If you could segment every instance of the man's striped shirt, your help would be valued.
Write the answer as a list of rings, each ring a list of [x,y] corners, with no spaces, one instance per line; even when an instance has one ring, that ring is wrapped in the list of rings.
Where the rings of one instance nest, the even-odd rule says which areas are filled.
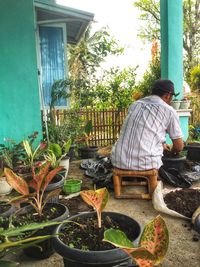
[[[140,170],[159,169],[162,164],[161,158],[163,154],[163,144],[166,139],[166,133],[168,133],[171,139],[177,139],[182,137],[182,132],[180,127],[179,118],[175,110],[161,99],[159,96],[153,95],[152,96],[146,97],[137,101],[130,106],[128,114],[123,124],[119,139],[117,141],[112,150],[111,158],[113,166],[123,169],[136,170]]]

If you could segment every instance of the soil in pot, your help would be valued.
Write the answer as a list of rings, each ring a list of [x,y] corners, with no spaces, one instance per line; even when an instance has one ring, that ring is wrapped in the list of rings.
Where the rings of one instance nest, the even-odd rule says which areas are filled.
[[[38,222],[44,222],[48,220],[51,221],[62,221],[68,218],[69,212],[67,208],[63,205],[61,205],[57,203],[47,203],[43,211],[43,212],[42,216],[38,216],[38,215],[30,206],[22,209],[19,212],[13,220],[14,225],[28,225],[29,223]],[[47,239],[37,244],[37,246],[31,246],[23,250],[26,255],[32,258],[39,259],[44,259],[49,257],[55,252],[53,248],[52,239]],[[27,236],[34,236],[51,235],[53,232],[56,226],[52,226],[50,227],[46,227],[43,229],[33,232],[35,233],[29,232],[27,234]]]
[[[183,189],[179,190],[176,190],[169,193],[165,195],[164,200],[168,208],[177,212],[187,217],[192,218],[192,216],[195,211],[200,205],[200,190],[194,189]]]
[[[13,214],[16,210],[16,207],[10,204],[4,202],[0,202],[0,216],[3,217],[8,217]]]
[[[73,218],[73,222],[74,221],[81,225],[77,227],[77,224],[71,223],[67,223],[63,229],[62,227],[60,238],[62,242],[66,244],[70,247],[88,251],[102,251],[116,248],[114,246],[106,242],[103,242],[104,231],[111,228],[119,229],[125,232],[127,236],[131,237],[135,236],[134,229],[127,226],[125,222],[120,222],[114,219],[107,215],[102,221],[102,227],[98,229],[97,219],[95,213],[91,213],[91,216],[85,217],[81,217]]]

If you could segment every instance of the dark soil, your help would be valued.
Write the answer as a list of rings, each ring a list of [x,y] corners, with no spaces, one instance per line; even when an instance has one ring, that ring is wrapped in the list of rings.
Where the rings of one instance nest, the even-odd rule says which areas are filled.
[[[82,217],[72,219],[81,225],[79,226],[73,223],[67,223],[61,231],[60,239],[71,248],[75,248],[87,251],[98,251],[109,250],[115,248],[114,246],[106,242],[103,242],[104,231],[111,228],[119,229],[123,231],[128,237],[133,236],[133,229],[129,229],[126,225],[119,225],[119,223],[115,221],[108,216],[102,221],[102,227],[98,228],[97,220],[96,216],[86,217],[82,218]]]
[[[39,216],[38,213],[34,212],[34,209],[32,209],[27,211],[26,210],[24,214],[17,214],[14,218],[14,224],[19,225],[26,225],[30,223],[37,222],[43,222],[48,220],[52,220],[56,218],[57,218],[63,214],[63,208],[55,203],[48,203],[44,208],[42,214],[42,216]]]
[[[176,190],[165,195],[164,200],[168,208],[177,212],[187,217],[192,218],[192,216],[195,211],[200,205],[200,190],[192,189],[183,189],[179,190]]]
[[[69,199],[61,199],[60,202],[61,203],[68,207],[70,216],[83,212],[88,212],[93,210],[93,208],[85,203],[83,200],[80,196],[76,196],[78,197],[74,197]]]
[[[11,208],[11,205],[9,204],[4,203],[0,203],[0,217],[1,215],[2,214],[7,211]]]

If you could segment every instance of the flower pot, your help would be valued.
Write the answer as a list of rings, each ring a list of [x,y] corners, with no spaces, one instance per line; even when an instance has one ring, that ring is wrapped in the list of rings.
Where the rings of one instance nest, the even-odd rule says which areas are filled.
[[[193,143],[191,144],[190,144],[186,146],[187,152],[187,158],[192,161],[196,161],[200,162],[200,143]]]
[[[180,107],[181,101],[177,100],[173,101],[172,101],[170,105],[176,110],[178,110]]]
[[[37,244],[36,246],[31,246],[23,249],[24,254],[32,258],[37,259],[44,259],[50,257],[55,251],[52,244],[52,239],[48,239],[38,243]],[[68,218],[69,216],[69,211],[67,207],[66,206],[59,203],[48,203],[46,204],[49,210],[52,206],[61,210],[61,214],[57,217],[49,221],[56,221],[60,222]],[[55,226],[50,226],[52,227],[47,227],[38,231],[34,232],[33,236],[52,235],[53,231],[55,230]],[[23,208],[17,213],[17,216],[26,214],[27,213],[34,213],[34,209],[32,207],[28,206]]]
[[[184,169],[184,165],[186,160],[186,157],[184,156],[182,157],[162,157],[162,160],[164,167],[166,170],[175,169],[179,171],[182,171]]]
[[[11,193],[12,189],[12,188],[8,183],[6,177],[1,177],[0,180],[0,195],[7,195]]]
[[[45,194],[46,193],[48,194],[49,192],[59,188],[62,188],[64,184],[65,178],[63,174],[57,174],[53,179],[50,184],[49,184],[45,190]],[[59,195],[55,196],[54,196],[47,202],[54,203],[58,203],[59,199]]]
[[[57,253],[63,257],[64,265],[66,267],[84,267],[99,266],[106,267],[117,266],[118,264],[125,263],[130,264],[131,260],[127,253],[120,249],[116,248],[105,250],[94,251],[83,250],[74,248],[67,245],[60,239],[58,235],[62,232],[62,229],[64,229],[66,224],[65,223],[58,226],[55,231],[56,236],[53,241],[53,245]],[[140,226],[137,221],[123,214],[111,212],[102,212],[102,218],[103,222],[108,217],[112,222],[117,221],[120,226],[120,228],[123,227],[127,229],[132,229],[131,236],[127,237],[133,241],[137,239],[140,233]],[[88,213],[84,213],[73,216],[68,219],[71,220],[76,220],[77,218],[81,218],[85,221],[88,217],[96,220],[96,212],[90,212]],[[73,233],[69,233],[70,235]]]
[[[67,179],[69,180],[65,180],[63,187],[63,191],[68,194],[73,193],[79,192],[81,189],[82,180],[76,179]]]
[[[190,101],[186,100],[188,101],[181,101],[180,105],[180,109],[189,109],[190,105]]]
[[[82,147],[78,149],[79,156],[83,159],[94,158],[97,156],[98,148],[99,147],[93,146],[91,147]]]
[[[65,179],[67,177],[69,169],[69,163],[70,159],[71,158],[67,157],[61,160],[59,165],[64,167],[65,171],[64,172]]]

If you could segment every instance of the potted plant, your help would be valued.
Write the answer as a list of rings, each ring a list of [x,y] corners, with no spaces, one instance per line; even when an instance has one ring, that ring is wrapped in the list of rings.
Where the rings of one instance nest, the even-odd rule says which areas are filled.
[[[10,267],[19,265],[17,264],[19,263],[6,260],[4,260],[4,257],[10,254],[15,253],[20,249],[35,245],[36,245],[42,241],[46,240],[52,237],[52,235],[35,236],[31,237],[28,233],[47,227],[53,226],[57,224],[60,224],[60,222],[53,222],[33,223],[26,225],[15,227],[12,223],[12,221],[8,223],[8,220],[4,219],[1,218],[0,223],[0,266]],[[5,227],[6,222],[7,223],[7,227]]]
[[[181,102],[181,101],[177,99],[173,99],[175,100],[172,100],[170,105],[176,110],[179,110]]]
[[[60,166],[50,171],[49,172],[50,165],[49,161],[38,168],[32,167],[32,180],[26,182],[23,178],[19,176],[10,169],[9,168],[5,168],[4,172],[7,178],[8,182],[20,195],[11,202],[17,202],[21,201],[29,204],[28,206],[21,209],[17,213],[17,217],[16,221],[15,221],[17,225],[26,224],[34,222],[42,222],[46,220],[57,221],[61,221],[67,218],[69,214],[68,208],[59,203],[49,203],[49,200],[53,197],[58,195],[60,191],[60,188],[45,194],[45,191],[47,187],[58,172],[64,168]],[[40,244],[42,250],[37,247],[31,247],[24,250],[27,255],[37,259],[46,258],[53,254],[54,252],[52,245],[51,240],[45,242]],[[53,229],[48,229],[48,234],[51,234]],[[34,235],[44,235],[40,232]],[[31,193],[30,189],[31,187],[34,191]]]
[[[138,267],[145,267],[147,266],[151,267],[159,265],[163,260],[167,252],[169,243],[169,236],[167,227],[162,217],[159,215],[151,221],[145,226],[140,238],[138,247],[134,246],[131,240],[128,239],[124,232],[114,229],[109,229],[104,232],[104,241],[108,242],[119,248],[123,249],[128,255],[130,255],[134,262],[136,262]]]
[[[53,244],[56,251],[59,254],[63,257],[64,265],[69,267],[76,266],[82,267],[97,266],[113,266],[124,262],[128,262],[130,258],[126,253],[119,249],[114,248],[114,246],[102,242],[103,234],[106,229],[116,227],[117,229],[121,229],[127,233],[132,241],[138,237],[140,233],[140,225],[133,219],[123,214],[112,212],[102,212],[106,205],[109,197],[108,192],[106,188],[100,188],[102,189],[95,190],[81,191],[80,194],[84,201],[95,209],[97,212],[91,212],[78,214],[69,218],[70,223],[60,225],[55,231],[56,236],[54,238]]]
[[[78,152],[80,157],[84,159],[91,158],[95,158],[97,154],[98,148],[98,147],[89,145],[89,141],[92,137],[93,128],[91,119],[86,124],[83,129],[82,136],[81,136],[75,140],[78,144]]]
[[[181,101],[180,105],[180,109],[189,109],[191,101],[186,97],[184,97]]]
[[[71,138],[70,140],[69,138],[67,141],[63,143],[62,147],[58,144],[54,143],[50,143],[48,146],[47,152],[44,156],[45,160],[51,162],[51,166],[54,168],[59,166],[63,166],[65,171],[65,178],[67,177],[69,169],[69,161],[70,159],[68,155],[72,142]]]

